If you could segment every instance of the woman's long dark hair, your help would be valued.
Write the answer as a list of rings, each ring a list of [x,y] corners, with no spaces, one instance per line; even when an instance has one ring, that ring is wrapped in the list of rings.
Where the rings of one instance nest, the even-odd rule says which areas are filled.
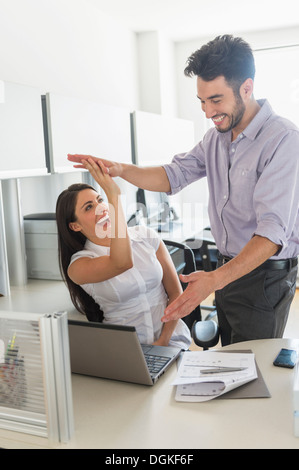
[[[71,280],[68,275],[68,269],[72,255],[77,252],[83,249],[86,241],[86,237],[82,233],[71,230],[69,226],[70,222],[76,221],[75,209],[77,201],[77,197],[79,192],[86,189],[95,189],[91,186],[83,183],[78,183],[70,186],[59,195],[56,206],[56,219],[58,234],[58,253],[60,272],[69,290],[71,299],[76,309],[87,317],[89,321],[101,322],[103,319],[103,313],[98,305],[91,296],[90,296],[78,285]]]

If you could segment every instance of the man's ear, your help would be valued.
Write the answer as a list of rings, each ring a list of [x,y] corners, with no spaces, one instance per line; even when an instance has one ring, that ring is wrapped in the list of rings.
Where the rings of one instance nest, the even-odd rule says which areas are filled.
[[[76,222],[70,222],[69,224],[69,228],[74,231],[77,232],[77,231],[81,231],[81,227],[80,224],[79,224]]]
[[[251,78],[247,78],[242,84],[240,88],[240,94],[242,98],[246,100],[250,99],[253,93],[253,81]]]

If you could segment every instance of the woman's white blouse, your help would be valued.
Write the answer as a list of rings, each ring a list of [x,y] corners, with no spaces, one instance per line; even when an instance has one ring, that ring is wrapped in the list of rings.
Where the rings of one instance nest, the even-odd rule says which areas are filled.
[[[156,252],[161,241],[157,233],[153,230],[143,226],[128,227],[129,236],[131,241],[133,260],[133,267],[121,274],[105,281],[91,284],[80,285],[100,306],[104,314],[103,322],[108,323],[135,326],[140,342],[144,344],[151,344],[159,338],[163,325],[161,321],[167,302],[167,296],[162,281],[162,268],[156,256]],[[188,328],[183,321],[179,320],[168,345],[174,345],[187,350],[191,343],[191,336]],[[84,249],[74,254],[71,259],[71,263],[82,257],[98,257],[110,254],[110,248],[97,245],[87,240]]]

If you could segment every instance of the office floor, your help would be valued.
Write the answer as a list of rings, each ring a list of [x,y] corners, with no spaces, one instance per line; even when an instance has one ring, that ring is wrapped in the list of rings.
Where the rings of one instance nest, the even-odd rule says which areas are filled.
[[[284,334],[284,338],[299,338],[299,288],[297,288],[295,296],[291,306],[289,316],[285,330]],[[203,304],[208,305],[212,305],[213,300],[215,295],[210,295]],[[190,348],[192,350],[201,350],[201,348],[197,347],[193,342]],[[209,313],[204,311],[203,311],[203,316]],[[221,345],[220,341],[216,347],[220,347]]]

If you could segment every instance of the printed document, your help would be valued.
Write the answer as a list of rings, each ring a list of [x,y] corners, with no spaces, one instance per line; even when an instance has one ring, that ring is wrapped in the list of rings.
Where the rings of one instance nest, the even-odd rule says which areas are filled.
[[[232,390],[257,378],[257,372],[253,353],[235,353],[211,351],[185,351],[182,356],[176,379],[172,384],[177,386],[176,397],[176,401],[197,402],[208,401]]]

